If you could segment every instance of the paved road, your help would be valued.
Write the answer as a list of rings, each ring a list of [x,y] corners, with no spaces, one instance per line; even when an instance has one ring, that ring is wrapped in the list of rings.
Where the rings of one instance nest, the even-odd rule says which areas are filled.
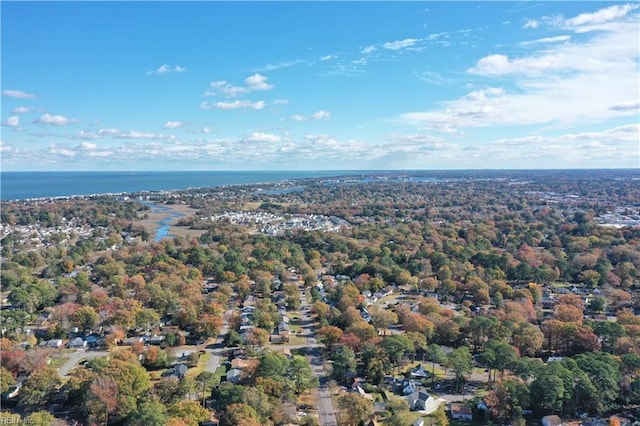
[[[319,414],[320,426],[337,426],[338,424],[335,413],[331,396],[331,391],[329,387],[329,378],[326,373],[324,367],[324,361],[322,355],[322,345],[317,343],[312,325],[311,314],[305,292],[304,287],[300,287],[301,297],[301,322],[304,335],[307,336],[307,358],[312,368],[314,375],[319,379],[319,386],[317,392],[317,406]]]
[[[222,355],[224,351],[223,340],[228,331],[228,327],[229,325],[228,320],[232,314],[233,311],[230,307],[226,312],[223,319],[223,326],[222,326],[218,336],[213,344],[209,345],[205,348],[205,351],[209,352],[211,355],[204,369],[204,371],[215,373],[220,363]]]
[[[64,377],[68,375],[73,369],[81,359],[85,359],[89,360],[100,357],[105,356],[110,353],[106,351],[88,351],[85,349],[80,349],[73,353],[67,355],[63,355],[64,358],[68,357],[68,359],[62,366],[58,368],[58,374],[60,377]]]

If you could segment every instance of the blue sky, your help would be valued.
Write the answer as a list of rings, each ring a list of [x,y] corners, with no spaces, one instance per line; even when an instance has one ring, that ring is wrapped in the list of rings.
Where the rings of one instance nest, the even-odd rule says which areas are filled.
[[[640,7],[638,3],[596,2],[125,2],[4,2],[0,3],[2,31],[2,132],[0,148],[2,170],[277,170],[615,168],[640,167],[639,80]]]

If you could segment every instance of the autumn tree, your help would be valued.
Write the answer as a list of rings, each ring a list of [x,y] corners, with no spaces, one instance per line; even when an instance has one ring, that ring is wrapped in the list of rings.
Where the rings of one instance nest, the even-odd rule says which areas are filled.
[[[338,406],[341,411],[340,420],[341,424],[356,426],[370,419],[374,411],[372,402],[366,398],[356,393],[344,393],[338,399]]]

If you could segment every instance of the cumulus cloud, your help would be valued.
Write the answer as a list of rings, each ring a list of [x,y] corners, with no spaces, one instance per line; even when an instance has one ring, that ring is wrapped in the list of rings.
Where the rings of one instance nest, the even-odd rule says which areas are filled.
[[[407,39],[390,42],[387,42],[383,44],[383,48],[391,50],[398,50],[407,48],[412,47],[420,40],[418,39],[407,38]]]
[[[2,95],[6,96],[19,99],[32,99],[36,97],[34,94],[30,94],[22,91],[6,89],[2,91]]]
[[[184,123],[179,121],[168,121],[163,125],[163,129],[173,129],[181,127],[185,124]]]
[[[259,132],[255,132],[245,138],[244,137],[244,141],[249,142],[257,142],[276,143],[281,141],[282,139],[280,136],[273,134]]]
[[[233,101],[209,102],[202,102],[200,105],[201,109],[219,109],[224,110],[245,109],[249,109],[260,110],[264,109],[265,105],[265,101],[260,101],[254,102],[247,100],[237,100]]]
[[[27,113],[31,111],[31,108],[20,106],[15,108],[11,111],[14,114],[22,114]]]
[[[84,142],[79,145],[79,147],[80,149],[86,151],[92,151],[97,149],[99,147],[94,143]]]
[[[72,124],[78,121],[61,115],[52,115],[47,113],[43,115],[38,119],[34,121],[35,123],[42,124],[58,126],[62,126]]]
[[[158,75],[165,75],[173,73],[179,73],[186,72],[187,68],[179,65],[173,66],[171,66],[167,64],[164,64],[155,70],[147,71],[147,75],[157,74]]]
[[[298,114],[292,116],[290,120],[302,122],[303,121],[313,121],[329,119],[331,115],[330,112],[324,110],[320,110],[315,112],[309,116],[306,116]]]
[[[615,5],[604,8],[592,13],[583,13],[573,18],[567,20],[566,24],[570,26],[577,26],[599,24],[615,20],[626,16],[630,12],[639,8],[639,6],[635,4],[626,4],[624,5]]]
[[[15,127],[19,126],[20,122],[20,118],[17,116],[12,116],[10,117],[2,123],[5,126],[11,127]]]
[[[474,127],[493,125],[503,125],[550,124],[564,126],[629,115],[636,110],[637,100],[630,101],[628,93],[640,90],[638,78],[638,27],[634,17],[627,16],[632,7],[622,8],[604,8],[602,13],[596,11],[592,16],[566,21],[589,23],[607,21],[587,38],[583,37],[561,43],[552,43],[559,38],[549,37],[546,41],[552,41],[532,50],[517,57],[512,57],[499,53],[489,55],[479,59],[473,66],[467,69],[467,73],[495,79],[497,85],[514,88],[506,90],[502,98],[489,98],[480,105],[474,104],[467,98],[445,102],[442,109],[420,116],[432,123],[447,124],[453,128]],[[484,117],[484,123],[478,120],[460,119],[460,114],[471,108],[480,108],[493,113]],[[611,16],[623,16],[617,21]],[[554,17],[556,22],[565,21]],[[564,25],[555,23],[550,25]],[[576,32],[583,30],[576,28]],[[458,119],[462,120],[456,125]]]
[[[100,136],[96,133],[85,131],[86,130],[82,130],[78,132],[73,136],[73,139],[86,140],[91,140],[96,139]]]
[[[523,26],[524,29],[528,29],[530,28],[534,29],[539,27],[539,22],[533,19],[529,19]]]
[[[370,45],[362,49],[361,52],[362,54],[367,55],[372,53],[376,51],[377,49],[378,48],[374,45]]]
[[[256,91],[264,91],[273,89],[273,85],[267,82],[268,78],[265,76],[257,73],[245,79],[245,86],[235,86],[224,80],[216,81],[210,83],[210,86],[213,91],[209,91],[204,94],[207,96],[213,96],[218,92],[231,97],[235,97],[241,94],[244,94]]]

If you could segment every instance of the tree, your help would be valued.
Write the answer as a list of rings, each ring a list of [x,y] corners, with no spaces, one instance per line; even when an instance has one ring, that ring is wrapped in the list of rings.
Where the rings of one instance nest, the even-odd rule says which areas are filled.
[[[168,415],[171,417],[176,417],[183,420],[187,426],[197,426],[202,422],[209,419],[210,415],[206,409],[200,406],[198,402],[190,400],[184,400],[173,404],[168,407]]]
[[[563,380],[555,375],[551,374],[547,371],[537,377],[530,386],[530,392],[533,409],[540,413],[547,411],[557,412],[562,406],[565,390]]]
[[[318,384],[318,378],[314,376],[314,374],[306,359],[296,355],[290,363],[286,373],[287,377],[291,382],[296,395],[299,395],[300,393],[317,386]]]
[[[185,398],[189,391],[189,387],[190,381],[186,378],[181,380],[177,378],[166,378],[160,380],[153,385],[153,392],[160,402],[166,405],[177,402]]]
[[[344,333],[340,328],[333,326],[324,326],[317,330],[317,334],[319,335],[321,342],[330,348],[335,344],[339,342]]]
[[[436,344],[429,344],[425,354],[426,358],[432,362],[432,382],[435,377],[435,363],[442,365],[446,363],[448,359],[446,354],[442,348],[442,347]]]
[[[226,408],[224,417],[226,425],[251,426],[257,426],[261,425],[260,418],[256,410],[252,407],[243,403],[237,403],[231,405]]]
[[[271,378],[277,380],[283,380],[286,376],[290,363],[289,359],[284,355],[278,352],[266,352],[261,356],[259,365],[255,375],[266,378]]]
[[[350,349],[346,347],[342,346],[337,348],[336,351],[332,354],[333,366],[333,372],[336,378],[338,378],[343,384],[346,380],[347,373],[356,373],[356,360],[355,353]]]
[[[203,405],[205,404],[205,400],[207,392],[207,389],[211,389],[211,388],[215,382],[215,374],[207,371],[203,371],[196,377],[195,382],[197,386],[202,392],[202,397]]]
[[[455,372],[456,378],[456,388],[459,388],[460,381],[464,376],[472,371],[472,358],[468,348],[466,346],[462,346],[455,349],[449,354],[448,358],[448,362],[451,368]]]
[[[398,321],[398,316],[393,312],[389,310],[383,308],[378,305],[373,305],[369,310],[369,311],[373,325],[378,329],[381,329],[385,335],[389,325],[396,324]]]
[[[522,413],[525,408],[529,407],[529,390],[526,384],[521,379],[505,379],[497,381],[493,388],[485,398],[485,401],[490,408],[490,413],[492,417],[501,423],[511,420],[514,421],[522,417]]]
[[[86,396],[85,404],[91,416],[105,421],[103,413],[107,415],[110,421],[116,422],[124,419],[137,410],[137,404],[151,387],[148,373],[140,364],[137,357],[130,350],[112,351],[111,356],[108,360],[102,361],[100,359],[92,361],[92,367],[96,373],[89,387],[90,391]]]
[[[136,412],[132,414],[127,422],[127,426],[136,426],[159,425],[165,425],[168,419],[167,410],[166,406],[162,403],[157,401],[148,401],[141,404]]]
[[[35,404],[41,404],[47,401],[49,396],[60,386],[61,381],[56,370],[48,366],[40,369],[32,373],[24,382],[20,392],[20,400],[22,404],[30,405]]]
[[[254,328],[249,331],[246,339],[247,343],[251,345],[256,346],[262,347],[269,343],[269,332],[261,328]]]
[[[70,319],[72,325],[79,328],[83,330],[83,332],[93,329],[98,323],[99,317],[97,313],[93,307],[89,306],[82,306],[74,313]]]
[[[345,393],[340,396],[338,400],[338,407],[342,410],[340,417],[341,424],[352,425],[357,425],[368,420],[374,414],[374,408],[372,402],[366,398],[356,393]]]
[[[503,341],[497,340],[489,340],[487,343],[481,357],[489,369],[489,381],[491,381],[491,370],[500,370],[502,375],[505,369],[512,364],[517,359],[519,355],[514,347]],[[495,372],[494,374],[494,381],[495,379]]]
[[[270,401],[269,395],[268,395],[259,388],[255,387],[247,387],[243,395],[242,402],[243,403],[255,409],[261,420],[263,421],[269,418],[272,413],[274,406]]]
[[[12,374],[8,370],[3,367],[0,367],[0,393],[3,393],[8,391],[11,386],[15,385],[15,379]]]
[[[398,334],[387,336],[385,336],[382,341],[381,346],[387,353],[389,358],[397,367],[401,367],[401,362],[405,354],[413,352],[413,342],[409,338],[404,335]]]
[[[169,357],[167,352],[163,350],[156,346],[150,346],[144,353],[142,361],[141,360],[142,365],[151,370],[156,370],[166,368],[169,366]]]
[[[537,352],[541,350],[544,342],[544,335],[539,327],[533,325],[527,322],[521,322],[514,330],[512,334],[512,344],[518,349],[522,355],[530,356],[534,356]]]
[[[38,411],[33,413],[32,413],[25,418],[24,423],[27,424],[37,426],[50,426],[55,423],[56,419],[52,414],[46,411]]]

